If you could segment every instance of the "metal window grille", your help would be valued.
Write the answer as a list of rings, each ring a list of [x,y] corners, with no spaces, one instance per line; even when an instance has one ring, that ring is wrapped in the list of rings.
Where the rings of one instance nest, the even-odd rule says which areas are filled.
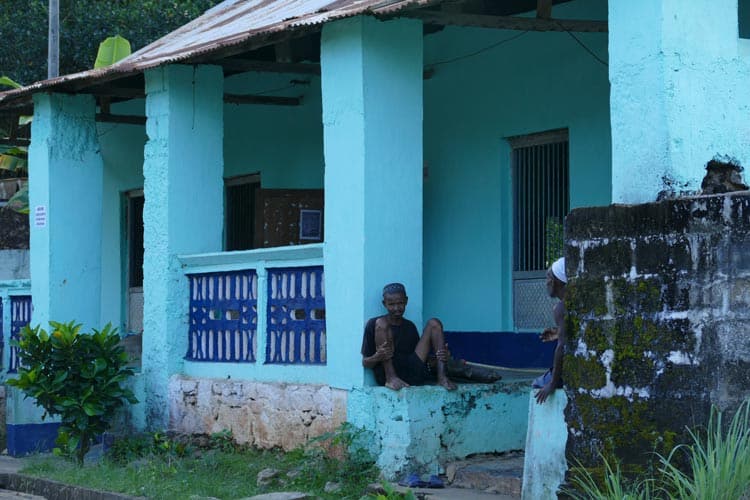
[[[515,232],[514,271],[535,271],[546,270],[551,263],[562,255],[562,222],[569,209],[569,182],[568,141],[563,141],[513,148],[513,163]]]
[[[549,324],[551,320],[551,308],[554,302],[547,294],[545,286],[545,271],[555,260],[563,255],[563,221],[569,210],[569,152],[567,130],[561,130],[519,137],[511,139],[514,215],[513,292],[514,308],[514,323],[518,329],[536,329]]]
[[[20,334],[21,329],[29,324],[31,320],[32,304],[32,300],[31,296],[10,296],[11,318],[11,339],[18,339]],[[16,373],[19,365],[18,348],[11,345],[8,373]]]
[[[324,274],[322,265],[304,268],[270,269],[268,276],[268,322],[267,326],[268,336],[266,357],[267,363],[280,364],[326,364],[325,292],[324,287]]]
[[[225,184],[225,249],[229,251],[250,249],[254,248],[256,191],[260,188],[259,176],[252,175],[227,180]]]
[[[257,345],[257,274],[252,269],[243,271],[199,274],[188,276],[190,287],[189,320],[189,339],[186,359],[196,361],[229,362],[255,362]]]

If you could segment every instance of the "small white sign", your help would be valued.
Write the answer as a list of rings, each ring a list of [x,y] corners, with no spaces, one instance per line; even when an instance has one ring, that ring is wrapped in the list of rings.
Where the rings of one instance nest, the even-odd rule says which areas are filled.
[[[46,227],[47,223],[47,209],[45,205],[40,205],[35,207],[34,214],[34,223],[35,227]]]

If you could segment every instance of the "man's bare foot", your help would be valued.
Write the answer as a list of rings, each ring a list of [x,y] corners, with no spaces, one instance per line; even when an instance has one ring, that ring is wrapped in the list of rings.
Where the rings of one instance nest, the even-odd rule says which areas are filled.
[[[445,388],[450,391],[454,390],[458,389],[457,388],[456,384],[446,377],[439,377],[437,381],[439,385],[443,386]]]
[[[398,377],[394,377],[386,381],[385,386],[393,390],[399,390],[406,387],[410,387],[410,385]]]

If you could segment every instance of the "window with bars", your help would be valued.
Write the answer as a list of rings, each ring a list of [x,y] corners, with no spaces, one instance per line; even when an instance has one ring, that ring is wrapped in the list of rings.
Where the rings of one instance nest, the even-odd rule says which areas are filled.
[[[567,130],[557,130],[542,133],[509,138],[512,151],[511,163],[513,184],[513,225],[514,229],[513,248],[513,277],[514,321],[517,328],[532,329],[543,327],[549,323],[551,299],[547,295],[544,283],[546,270],[555,260],[563,255],[563,220],[569,209],[569,158]]]
[[[254,248],[257,191],[260,187],[260,176],[256,174],[230,178],[225,180],[225,250],[229,251],[250,249]]]

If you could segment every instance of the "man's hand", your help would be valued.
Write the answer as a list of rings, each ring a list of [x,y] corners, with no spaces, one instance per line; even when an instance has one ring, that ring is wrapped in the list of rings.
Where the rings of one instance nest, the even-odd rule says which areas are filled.
[[[555,326],[550,328],[546,328],[539,336],[540,340],[543,342],[547,342],[554,341],[558,339],[558,330]]]
[[[392,358],[393,356],[393,345],[387,341],[377,347],[374,357],[378,360],[376,361],[381,363]]]
[[[551,382],[546,384],[543,388],[539,390],[536,395],[536,400],[538,404],[542,404],[546,401],[550,394],[551,394],[555,391],[554,387]]]
[[[445,343],[444,348],[436,350],[435,356],[437,360],[443,362],[447,362],[450,358],[450,352],[448,349],[448,345],[449,344]]]

